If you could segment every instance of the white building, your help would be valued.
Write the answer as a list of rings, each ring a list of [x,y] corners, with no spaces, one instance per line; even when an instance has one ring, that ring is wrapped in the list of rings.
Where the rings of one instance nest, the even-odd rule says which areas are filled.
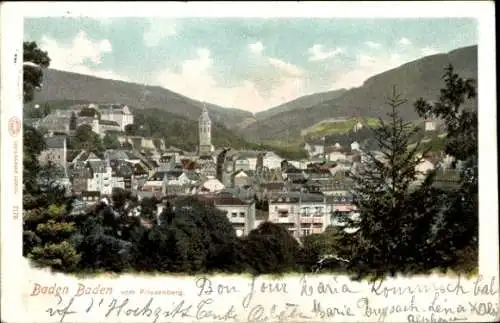
[[[309,142],[305,144],[304,148],[308,153],[309,157],[315,156],[321,154],[323,154],[325,149],[325,146],[323,141],[317,141],[317,140],[313,142]]]
[[[123,177],[116,176],[112,176],[111,179],[111,187],[114,188],[118,188],[125,189],[125,182]]]
[[[309,160],[302,160],[298,161],[292,160],[290,160],[287,162],[293,166],[298,169],[303,170],[307,169],[307,165],[311,163],[311,161]]]
[[[202,113],[199,119],[199,144],[198,155],[211,155],[213,148],[211,141],[211,120],[209,116],[208,111],[205,105],[203,107]]]
[[[326,202],[325,197],[321,194],[313,194],[297,192],[290,192],[281,194],[277,197],[269,201],[269,221],[283,225],[292,235],[298,239],[303,236],[316,233],[320,233],[324,231],[328,223],[326,208]]]
[[[339,146],[332,146],[325,151],[325,156],[328,161],[342,161],[347,159],[347,150]]]
[[[281,163],[284,159],[279,156],[275,153],[271,151],[270,152],[266,152],[263,158],[263,166],[268,169],[280,169],[281,167]]]
[[[243,157],[239,157],[235,160],[234,165],[234,170],[238,171],[239,170],[248,171],[246,170],[256,169],[251,167],[249,159],[250,158]]]
[[[426,120],[425,119],[424,127],[425,131],[436,131],[437,129],[437,121],[435,119],[431,118]]]
[[[112,175],[112,169],[109,163],[102,160],[96,159],[91,159],[87,161],[91,171],[91,178],[88,179],[87,184],[87,191],[97,191],[104,195],[108,195],[112,193],[112,187],[113,182]]]
[[[428,173],[429,172],[435,169],[435,165],[430,161],[428,159],[424,158],[415,168],[415,169],[417,173],[417,181],[421,181],[425,179],[425,178]]]
[[[94,104],[90,104],[88,108],[93,108],[97,110],[101,113],[101,120],[115,121],[119,125],[121,130],[124,131],[126,126],[134,123],[134,117],[131,112],[129,107],[123,104],[99,104],[101,105]]]
[[[210,178],[204,182],[201,186],[202,191],[203,190],[211,193],[218,192],[224,189],[225,187],[220,181],[215,178]]]
[[[218,209],[225,212],[228,218],[236,232],[236,235],[240,237],[248,235],[250,231],[254,229],[256,224],[255,213],[255,201],[246,202],[231,195],[232,194],[222,193],[213,198],[214,206]]]

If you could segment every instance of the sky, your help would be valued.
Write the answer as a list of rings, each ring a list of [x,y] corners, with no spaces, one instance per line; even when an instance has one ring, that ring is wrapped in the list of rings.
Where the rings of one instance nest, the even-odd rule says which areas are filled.
[[[51,61],[51,68],[105,78],[163,87],[191,98],[227,107],[242,109],[255,113],[312,93],[359,86],[369,77],[427,55],[449,51],[461,47],[477,44],[477,23],[474,19],[460,18],[372,18],[168,18],[113,18],[46,17],[42,18],[26,18],[24,24],[24,41],[36,41],[42,49],[48,51]]]

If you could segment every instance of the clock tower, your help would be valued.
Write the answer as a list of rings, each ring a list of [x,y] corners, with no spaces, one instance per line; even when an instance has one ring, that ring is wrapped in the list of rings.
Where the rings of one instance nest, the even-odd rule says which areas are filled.
[[[212,150],[211,135],[211,121],[206,107],[204,104],[203,108],[202,113],[199,119],[199,147],[198,154],[201,156],[210,154]]]

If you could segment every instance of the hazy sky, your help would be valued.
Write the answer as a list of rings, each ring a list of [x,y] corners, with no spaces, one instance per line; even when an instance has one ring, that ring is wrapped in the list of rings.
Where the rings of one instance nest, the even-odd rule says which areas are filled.
[[[243,109],[253,112],[264,110],[306,94],[361,85],[368,77],[420,57],[477,43],[477,25],[474,19],[442,18],[411,19],[267,18],[145,18],[53,18],[30,18],[25,20],[24,40],[37,41],[40,47],[49,52],[52,68],[84,74],[151,85],[159,85],[192,98],[207,101],[223,106]]]

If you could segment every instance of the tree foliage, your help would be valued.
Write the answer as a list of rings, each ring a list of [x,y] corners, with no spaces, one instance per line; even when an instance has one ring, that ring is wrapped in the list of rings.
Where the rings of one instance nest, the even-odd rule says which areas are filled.
[[[282,273],[296,269],[296,262],[298,258],[300,248],[298,243],[283,226],[270,222],[263,222],[242,241],[242,248],[243,250],[241,263],[246,264],[247,270],[257,274]]]
[[[120,149],[121,147],[121,145],[119,141],[117,135],[107,134],[103,137],[102,142],[102,144],[105,149]]]
[[[417,200],[415,196],[426,196],[432,194],[428,179],[422,184],[417,181],[419,175],[417,168],[423,160],[419,152],[420,142],[408,149],[412,138],[417,130],[412,124],[404,121],[400,116],[398,110],[406,101],[394,90],[392,95],[387,102],[390,109],[387,122],[380,119],[381,126],[373,129],[374,138],[380,148],[381,155],[377,156],[370,152],[366,152],[367,160],[356,174],[352,174],[355,185],[353,190],[357,211],[360,215],[359,219],[346,218],[350,228],[358,230],[348,239],[351,243],[349,269],[354,271],[361,275],[372,275],[379,276],[389,273],[393,274],[423,262],[422,257],[422,250],[427,243],[420,238],[429,231],[436,215],[433,208],[429,209],[429,205]]]
[[[33,63],[39,66],[40,68],[28,65],[23,67],[23,101],[26,103],[32,101],[34,97],[34,93],[42,87],[43,83],[43,68],[49,67],[51,61],[46,51],[42,51],[38,46],[36,42],[23,42],[23,63]]]
[[[30,125],[24,124],[23,127],[23,182],[25,189],[25,194],[36,190],[36,178],[40,168],[38,157],[45,148],[45,142],[40,132],[36,129]]]
[[[449,207],[441,220],[438,237],[433,248],[437,254],[436,259],[444,257],[452,264],[459,261],[464,252],[474,255],[471,261],[477,261],[478,236],[478,123],[477,110],[467,110],[462,107],[467,100],[474,100],[477,95],[475,80],[471,79],[464,79],[454,72],[453,66],[448,65],[443,76],[445,87],[441,89],[439,98],[436,102],[430,103],[420,98],[415,104],[415,108],[421,116],[432,116],[444,120],[447,135],[444,139],[445,152],[455,158],[456,162],[460,164],[461,185],[459,190],[447,193],[447,201]],[[475,254],[470,250],[476,250]]]
[[[89,151],[97,152],[99,153],[104,151],[103,143],[99,135],[93,131],[91,126],[87,124],[83,124],[78,127],[75,132],[75,136],[70,139],[70,145],[71,149],[76,149],[81,150],[81,149]]]

